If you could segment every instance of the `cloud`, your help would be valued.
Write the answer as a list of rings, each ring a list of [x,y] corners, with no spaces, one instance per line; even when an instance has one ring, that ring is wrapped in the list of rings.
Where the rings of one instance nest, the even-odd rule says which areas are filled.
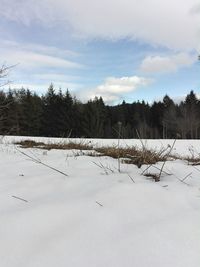
[[[128,93],[130,93],[141,87],[146,86],[147,86],[153,82],[153,80],[147,78],[135,76],[130,76],[132,77],[122,77],[120,78],[110,77],[105,80],[104,84],[102,84],[93,89],[88,91],[84,91],[84,95],[83,93],[81,94],[80,92],[80,97],[85,100],[92,99],[97,96],[98,97],[102,97],[106,103],[110,103],[111,104],[118,101],[122,100],[124,96]]]
[[[17,51],[12,52],[12,51],[8,53],[3,54],[7,60],[5,60],[11,62],[15,62],[19,63],[22,68],[71,68],[80,68],[81,66],[80,64],[64,59],[54,56],[44,55],[42,54],[29,51]]]
[[[78,54],[72,51],[59,49],[55,47],[38,45],[29,43],[27,44],[23,44],[15,42],[5,41],[1,40],[0,45],[0,51],[2,63],[8,66],[19,64],[11,70],[8,78],[13,82],[6,87],[19,88],[24,87],[33,90],[38,90],[44,92],[48,88],[50,83],[53,82],[55,87],[64,89],[69,88],[72,90],[76,90],[80,88],[80,84],[76,82],[81,78],[75,75],[65,75],[71,70],[77,70],[84,68],[84,66],[73,60],[78,58]]]
[[[142,72],[151,73],[161,73],[174,72],[183,67],[188,67],[190,66],[197,61],[197,55],[193,55],[185,53],[179,53],[174,55],[168,56],[149,56],[144,59],[141,64],[140,69]]]
[[[65,59],[67,55],[68,57],[73,55],[73,52],[67,51],[63,51],[53,47],[44,46],[40,46],[32,44],[21,44],[14,42],[2,41],[0,45],[1,59],[3,61],[8,63],[6,64],[15,64],[19,63],[19,68],[23,69],[44,68],[82,68],[82,65],[71,60]],[[63,56],[61,59],[61,55]]]
[[[166,1],[154,0],[100,0],[56,0],[1,0],[1,4],[0,15],[8,20],[12,20],[27,26],[37,23],[41,24],[46,27],[53,27],[51,26],[61,27],[66,30],[70,30],[74,35],[89,38],[119,39],[126,38],[143,41],[155,45],[160,45],[172,49],[185,50],[196,49],[200,41],[200,34],[199,36],[200,25],[199,16],[195,16],[199,11],[199,3],[195,0],[179,0],[170,0]]]

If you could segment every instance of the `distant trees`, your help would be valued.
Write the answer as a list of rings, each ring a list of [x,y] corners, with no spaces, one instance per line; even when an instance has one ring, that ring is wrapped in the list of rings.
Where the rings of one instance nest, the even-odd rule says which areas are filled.
[[[200,117],[200,103],[193,91],[192,91],[186,96],[185,101],[183,101],[178,105],[174,103],[172,99],[171,99],[167,96],[164,97],[163,102],[164,106],[163,127],[163,138],[180,138],[187,139],[185,138],[195,139],[199,137]]]
[[[106,121],[106,111],[104,103],[102,98],[101,97],[99,98],[95,97],[95,99],[93,100],[88,101],[86,105],[84,105],[83,114],[83,129],[86,137],[102,138],[104,137],[104,133]]]
[[[4,92],[2,90],[0,93],[0,130],[2,131],[4,118],[5,116],[4,117],[5,113],[4,110],[5,108],[6,96]]]
[[[41,96],[28,90],[23,88],[19,90],[9,90],[8,92],[0,91],[0,134],[26,135],[39,136],[68,137],[109,138],[118,138],[118,123],[121,122],[121,137],[126,138],[138,138],[138,132],[141,138],[200,138],[200,101],[192,90],[186,97],[185,100],[177,104],[167,95],[161,101],[155,102],[151,105],[143,101],[139,102],[127,103],[124,100],[121,105],[111,106],[106,105],[101,97],[90,100],[86,103],[82,103],[72,96],[68,90],[65,92],[55,90],[52,83],[45,94]]]
[[[68,90],[67,90],[64,95],[60,89],[58,93],[56,93],[53,84],[51,84],[45,96],[42,97],[43,110],[42,123],[42,129],[43,135],[48,136],[54,136],[65,137],[69,135],[72,130],[74,126],[75,115],[75,111],[73,108],[73,100]]]
[[[18,128],[21,134],[24,135],[32,135],[36,136],[40,135],[41,130],[42,126],[41,124],[42,112],[42,101],[40,97],[36,94],[31,92],[30,90],[26,90],[22,88],[20,91],[16,91],[15,93],[15,97],[17,108],[16,113],[18,117]]]
[[[163,98],[163,100],[164,110],[162,123],[163,127],[163,138],[176,138],[177,134],[177,124],[178,122],[177,117],[177,113],[176,106],[172,99],[167,95]]]
[[[200,103],[193,91],[191,91],[186,97],[184,102],[181,102],[180,107],[180,112],[179,125],[181,132],[181,134],[182,138],[186,138],[195,139],[199,137],[200,119]]]
[[[5,130],[3,129],[6,118],[6,110],[10,102],[7,102],[7,99],[5,94],[2,90],[0,93],[0,131],[2,132]],[[8,74],[8,72],[11,67],[8,67],[4,65],[3,64],[0,68],[0,87],[2,87],[9,83],[8,82],[6,79]]]
[[[59,100],[60,96],[56,94],[54,89],[53,84],[51,84],[48,89],[48,90],[44,97],[43,95],[42,101],[43,105],[43,110],[42,125],[42,129],[43,135],[48,136],[59,136],[59,130],[57,130],[61,127],[58,128],[58,122],[60,122],[60,118],[61,114],[60,113]]]

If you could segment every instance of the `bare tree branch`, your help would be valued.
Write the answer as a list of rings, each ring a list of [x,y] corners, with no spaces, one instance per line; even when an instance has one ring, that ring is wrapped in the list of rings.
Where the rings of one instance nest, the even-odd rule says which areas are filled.
[[[11,81],[7,80],[5,82],[5,78],[9,75],[10,70],[17,65],[19,64],[8,66],[7,67],[4,63],[0,68],[0,80],[1,78],[2,82],[0,82],[0,87],[2,87],[11,83]]]

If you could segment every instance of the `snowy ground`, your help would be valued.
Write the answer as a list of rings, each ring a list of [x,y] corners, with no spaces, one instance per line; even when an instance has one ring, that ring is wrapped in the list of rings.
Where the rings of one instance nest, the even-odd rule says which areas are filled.
[[[141,176],[142,169],[138,169],[136,166],[123,164],[121,174],[117,170],[117,160],[105,157],[76,156],[76,151],[64,151],[56,150],[46,151],[38,149],[19,149],[47,164],[67,174],[67,177],[31,160],[17,151],[16,146],[10,143],[20,138],[7,137],[0,146],[0,243],[0,267],[140,267],[200,267],[200,165],[195,168],[180,160],[167,162],[164,170],[172,175],[163,175],[160,182],[156,183],[146,177]],[[174,152],[181,154],[189,154],[188,147],[200,153],[200,141],[177,141]],[[157,147],[172,144],[173,140],[152,140],[147,142],[149,147]],[[91,140],[96,144],[113,144],[115,140]],[[103,169],[97,166],[100,163],[111,170],[106,174]],[[130,145],[137,140],[125,140]],[[190,174],[185,180],[186,184],[180,181]],[[136,183],[133,183],[129,176],[133,178]],[[28,202],[16,198],[22,198]]]

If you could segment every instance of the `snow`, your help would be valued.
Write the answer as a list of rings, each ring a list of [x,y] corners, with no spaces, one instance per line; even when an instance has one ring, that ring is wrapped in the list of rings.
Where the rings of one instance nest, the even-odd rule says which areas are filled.
[[[0,166],[1,170],[0,179],[0,267],[7,267],[123,267],[200,267],[200,166],[192,167],[182,160],[167,161],[164,170],[172,175],[163,175],[160,182],[156,183],[150,179],[141,175],[142,170],[133,165],[122,164],[120,174],[117,170],[117,160],[107,157],[91,157],[84,155],[78,156],[72,151],[56,150],[46,151],[38,149],[21,149],[18,145],[18,149],[67,174],[67,177],[40,164],[32,161],[18,151],[12,142],[24,138],[20,137],[6,137],[0,145]],[[200,141],[196,140],[178,140],[174,151],[181,154],[190,154],[187,148],[192,147],[198,152]],[[149,147],[157,147],[172,144],[174,140],[147,140]],[[113,144],[115,140],[93,140],[91,142],[98,145]],[[60,139],[35,138],[37,141],[56,142]],[[102,168],[98,167],[99,162],[111,169],[107,175]],[[124,140],[130,144],[135,143],[140,144],[135,140]],[[184,183],[179,181],[190,174]],[[157,163],[158,168],[163,163]],[[129,176],[135,180],[134,184]],[[26,200],[26,202],[16,197]]]

